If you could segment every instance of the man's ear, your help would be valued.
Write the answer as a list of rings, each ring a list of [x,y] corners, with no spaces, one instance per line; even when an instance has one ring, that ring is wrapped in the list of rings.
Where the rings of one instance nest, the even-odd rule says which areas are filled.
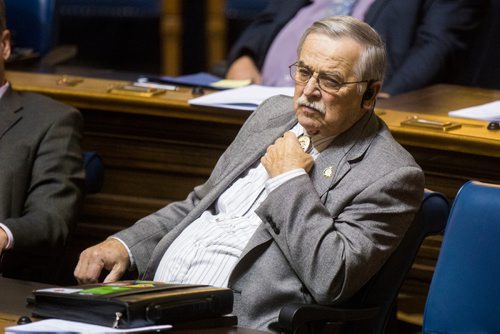
[[[367,109],[372,110],[375,106],[376,98],[381,89],[382,83],[381,81],[370,81],[367,85],[362,97],[361,105],[363,109]]]
[[[7,61],[11,54],[10,32],[10,31],[6,29],[2,32],[1,37],[0,44],[1,42],[1,51],[2,57],[4,61]]]

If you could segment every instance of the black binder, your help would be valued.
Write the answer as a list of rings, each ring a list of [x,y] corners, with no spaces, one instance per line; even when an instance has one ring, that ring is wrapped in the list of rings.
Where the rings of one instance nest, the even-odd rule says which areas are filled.
[[[86,285],[33,290],[34,300],[33,316],[45,318],[54,318],[84,322],[116,328],[131,328],[162,324],[178,324],[184,328],[186,322],[193,321],[200,323],[210,323],[210,327],[214,326],[213,320],[221,318],[224,325],[228,325],[228,319],[232,319],[229,324],[234,325],[237,318],[233,316],[224,317],[232,312],[233,302],[233,294],[231,289],[202,285],[174,284],[146,281],[120,281],[112,283],[102,283]]]

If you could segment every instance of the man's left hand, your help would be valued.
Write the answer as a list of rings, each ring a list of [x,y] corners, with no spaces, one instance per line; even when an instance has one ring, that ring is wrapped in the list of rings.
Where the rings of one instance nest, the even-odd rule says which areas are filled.
[[[261,158],[261,162],[270,176],[271,177],[277,176],[294,169],[303,168],[308,173],[313,165],[314,161],[311,155],[304,152],[300,145],[296,136],[291,132],[286,132],[283,137],[278,138],[275,143],[269,146],[265,155]]]

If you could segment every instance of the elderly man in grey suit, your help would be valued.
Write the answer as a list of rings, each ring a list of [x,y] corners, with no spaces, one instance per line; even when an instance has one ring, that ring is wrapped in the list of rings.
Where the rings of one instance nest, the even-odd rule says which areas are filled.
[[[424,182],[422,171],[411,156],[394,140],[384,123],[373,112],[376,94],[380,89],[384,70],[385,54],[384,45],[377,33],[365,23],[349,17],[330,17],[314,24],[305,32],[298,49],[298,60],[289,68],[295,83],[295,97],[276,96],[264,102],[248,119],[233,142],[219,160],[206,183],[195,188],[184,201],[173,203],[142,219],[132,226],[82,253],[74,274],[80,283],[95,282],[103,269],[110,270],[104,281],[118,280],[129,267],[136,267],[142,278],[183,283],[202,283],[230,287],[235,293],[234,311],[243,327],[269,329],[276,322],[280,308],[284,303],[293,302],[335,304],[346,300],[364,285],[381,267],[399,243],[419,206]]]
[[[78,211],[82,196],[84,173],[80,148],[82,118],[77,110],[35,94],[13,92],[4,75],[4,62],[10,57],[10,32],[6,28],[4,2],[0,0],[0,161],[0,272],[3,276],[42,281],[51,281],[54,277],[54,256],[60,257],[60,251],[65,242]]]

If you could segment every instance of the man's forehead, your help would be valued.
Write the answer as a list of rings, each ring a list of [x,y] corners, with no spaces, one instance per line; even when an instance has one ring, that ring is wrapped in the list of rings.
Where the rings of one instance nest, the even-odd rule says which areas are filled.
[[[305,40],[298,59],[300,64],[311,67],[315,70],[321,70],[325,71],[343,68],[351,68],[359,58],[362,48],[357,42],[350,38],[332,38],[328,36],[320,34],[313,35],[309,35]]]

